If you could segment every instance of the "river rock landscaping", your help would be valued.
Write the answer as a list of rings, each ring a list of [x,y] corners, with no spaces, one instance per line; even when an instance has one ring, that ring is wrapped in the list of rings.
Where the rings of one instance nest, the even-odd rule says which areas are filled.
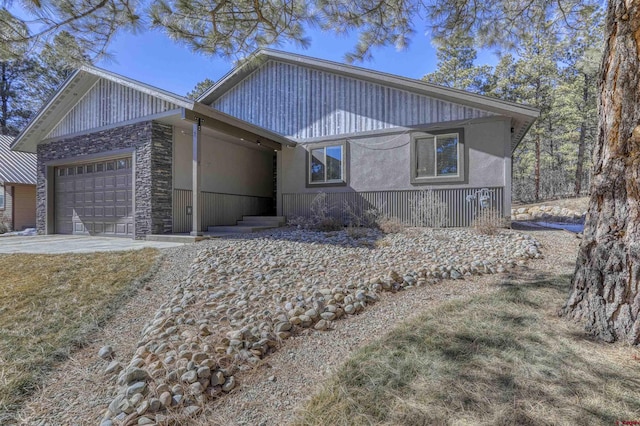
[[[234,390],[238,384],[238,372],[249,369],[278,348],[292,335],[307,330],[328,331],[334,322],[357,314],[388,292],[396,292],[416,286],[428,285],[443,279],[463,279],[467,276],[505,272],[509,268],[525,265],[528,259],[541,257],[537,241],[527,235],[507,230],[491,236],[478,234],[468,229],[409,229],[400,234],[385,235],[370,229],[353,239],[346,231],[325,233],[283,228],[258,234],[220,241],[198,253],[185,280],[176,287],[169,300],[160,307],[152,321],[145,326],[134,357],[124,365],[114,357],[110,347],[101,351],[106,375],[112,378],[119,391],[104,412],[102,425],[121,424],[152,424],[166,421],[177,411],[187,415],[196,415],[206,402]]]

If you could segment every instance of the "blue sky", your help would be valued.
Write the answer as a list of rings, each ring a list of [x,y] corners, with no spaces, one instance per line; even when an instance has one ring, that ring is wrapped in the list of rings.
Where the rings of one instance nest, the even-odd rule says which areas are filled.
[[[100,61],[97,65],[117,73],[184,96],[198,83],[208,77],[216,81],[233,68],[233,62],[217,57],[209,57],[193,53],[186,47],[176,43],[158,31],[147,31],[134,35],[126,33],[118,35],[111,46],[112,59]],[[380,48],[373,50],[373,60],[354,65],[417,79],[437,68],[436,49],[431,44],[423,24],[416,27],[416,33],[407,49],[398,52],[394,47]],[[311,38],[311,45],[306,49],[300,48],[289,42],[273,48],[338,62],[344,62],[344,56],[356,44],[357,36],[339,37],[312,29],[308,34]],[[477,63],[482,64],[486,63],[495,64],[495,56],[487,52],[482,52]]]

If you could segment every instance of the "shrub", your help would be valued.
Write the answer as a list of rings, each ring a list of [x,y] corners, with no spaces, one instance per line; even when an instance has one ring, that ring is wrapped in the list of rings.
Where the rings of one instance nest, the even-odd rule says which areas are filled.
[[[4,212],[0,213],[0,234],[3,234],[11,231],[11,224],[8,218],[9,217],[6,217]]]
[[[494,235],[502,228],[506,227],[506,223],[505,219],[501,217],[500,213],[497,209],[491,208],[486,208],[478,211],[474,220],[471,225],[478,233],[488,235]]]
[[[377,222],[377,226],[383,233],[388,234],[395,233],[399,233],[403,232],[404,228],[404,224],[397,218],[393,217],[385,217],[380,218]]]
[[[331,208],[328,205],[326,193],[322,192],[315,196],[310,205],[310,217],[295,217],[288,220],[289,225],[304,229],[309,229],[317,231],[327,232],[341,230],[343,229],[343,225],[340,220],[330,215]]]
[[[314,225],[312,229],[319,231],[325,232],[338,231],[344,228],[343,224],[337,219],[329,216],[320,220],[319,222],[314,222]]]
[[[346,232],[348,236],[354,239],[359,239],[367,236],[368,234],[368,228],[358,227],[349,226],[346,228]]]
[[[421,226],[437,228],[443,227],[448,224],[448,205],[438,197],[434,191],[429,189],[420,191],[410,199],[410,210],[413,221],[417,226]]]

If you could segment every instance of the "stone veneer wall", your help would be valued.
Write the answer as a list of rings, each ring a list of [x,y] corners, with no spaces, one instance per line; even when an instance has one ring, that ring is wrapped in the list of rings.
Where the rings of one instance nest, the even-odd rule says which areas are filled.
[[[172,126],[148,121],[46,143],[38,146],[37,195],[37,229],[39,234],[44,233],[46,225],[46,199],[45,162],[66,159],[72,161],[79,156],[104,153],[121,149],[135,148],[136,157],[135,164],[135,208],[134,216],[135,228],[135,238],[141,238],[150,233],[170,233],[172,229]]]

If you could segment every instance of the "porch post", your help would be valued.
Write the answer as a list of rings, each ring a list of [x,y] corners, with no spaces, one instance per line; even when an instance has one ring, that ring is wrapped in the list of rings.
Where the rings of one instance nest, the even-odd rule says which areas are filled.
[[[277,216],[283,216],[282,195],[283,180],[282,165],[282,156],[283,154],[281,150],[276,151],[276,212]]]
[[[199,236],[203,235],[202,228],[199,201],[199,196],[201,189],[201,124],[202,119],[199,117],[193,125],[193,142],[192,177],[192,230],[190,235],[195,236]]]

